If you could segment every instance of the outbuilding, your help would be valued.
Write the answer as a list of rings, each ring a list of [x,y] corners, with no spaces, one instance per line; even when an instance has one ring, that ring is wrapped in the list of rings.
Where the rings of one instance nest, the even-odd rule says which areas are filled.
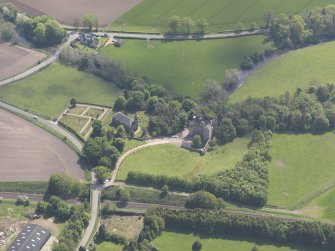
[[[50,232],[46,229],[38,225],[34,224],[27,224],[12,243],[7,250],[8,251],[40,251],[51,236]]]

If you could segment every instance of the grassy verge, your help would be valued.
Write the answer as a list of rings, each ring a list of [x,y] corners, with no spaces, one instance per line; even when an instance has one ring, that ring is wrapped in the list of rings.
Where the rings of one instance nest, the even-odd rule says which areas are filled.
[[[17,193],[36,194],[44,194],[47,190],[48,186],[48,182],[38,181],[34,182],[0,182],[0,192],[12,192]]]
[[[36,203],[30,201],[30,204],[27,206],[18,206],[14,203],[17,201],[13,200],[5,200],[5,199],[1,201],[0,206],[0,217],[9,217],[14,218],[19,220],[23,220],[26,219],[26,214],[29,213],[34,212],[36,205]]]
[[[208,153],[204,156],[201,156],[197,153],[192,152],[173,145],[163,145],[146,148],[129,156],[122,164],[118,173],[117,179],[122,180],[126,179],[128,172],[134,171],[152,174],[162,174],[170,176],[177,176],[189,179],[201,174],[212,174],[216,172],[234,167],[237,162],[240,161],[247,150],[247,145],[249,141],[246,137],[241,139],[236,139],[235,141],[224,146],[217,147],[214,151]]]
[[[100,54],[104,55],[110,58],[116,58],[122,60],[131,71],[147,78],[153,83],[162,85],[178,94],[195,97],[199,97],[206,87],[205,81],[208,79],[216,79],[219,83],[223,81],[226,69],[239,68],[244,56],[259,51],[264,51],[268,46],[263,44],[264,36],[250,36],[237,38],[219,40],[187,41],[175,41],[171,42],[163,41],[129,40],[124,40],[121,47],[108,46],[100,49]]]
[[[298,87],[305,87],[317,83],[335,83],[335,77],[331,65],[334,65],[335,61],[334,57],[328,56],[335,53],[335,42],[330,42],[289,52],[274,59],[264,65],[253,74],[240,89],[237,90],[230,98],[231,103],[243,100],[248,97],[278,96],[287,92],[293,93]]]
[[[161,191],[154,189],[138,187],[127,187],[130,193],[131,198],[130,201],[142,203],[157,204],[164,204],[178,206],[184,206],[187,199],[187,197],[170,193],[169,193],[165,196],[161,196]],[[114,200],[118,200],[118,196],[117,198],[116,194],[119,187],[117,186],[113,186],[113,187],[106,189],[108,190],[103,190],[102,195],[102,199]]]
[[[121,251],[123,250],[123,246],[116,244],[115,244],[111,242],[103,242],[96,245],[96,251]]]

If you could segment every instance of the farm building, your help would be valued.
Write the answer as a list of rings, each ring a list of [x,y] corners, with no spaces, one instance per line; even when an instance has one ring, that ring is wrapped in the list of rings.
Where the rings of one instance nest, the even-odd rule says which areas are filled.
[[[8,251],[40,251],[49,239],[51,235],[50,232],[46,229],[38,225],[34,224],[27,224],[23,229],[18,236],[12,243],[7,250]]]
[[[134,121],[126,115],[120,112],[117,112],[117,113],[113,115],[111,124],[114,126],[123,125],[125,129],[128,133],[137,131],[139,124],[139,119],[137,114],[135,114],[134,119]]]

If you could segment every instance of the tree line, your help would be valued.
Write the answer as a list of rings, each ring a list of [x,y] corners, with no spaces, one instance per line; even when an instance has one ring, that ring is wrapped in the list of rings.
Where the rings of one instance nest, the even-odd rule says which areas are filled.
[[[302,15],[292,15],[280,14],[276,16],[273,12],[269,12],[265,15],[267,24],[269,29],[267,40],[273,42],[276,47],[280,49],[301,47],[310,44],[320,43],[321,42],[335,38],[335,23],[334,19],[335,11],[335,5],[329,5],[323,8],[318,7],[311,10]]]
[[[309,246],[324,248],[335,248],[335,226],[331,224],[301,220],[278,218],[259,215],[255,216],[236,213],[230,213],[223,210],[206,210],[202,209],[188,210],[176,210],[157,208],[151,210],[150,214],[163,219],[167,228],[177,229],[200,232],[206,234],[215,234],[225,236],[253,237],[259,239],[272,241],[285,244],[299,244]]]

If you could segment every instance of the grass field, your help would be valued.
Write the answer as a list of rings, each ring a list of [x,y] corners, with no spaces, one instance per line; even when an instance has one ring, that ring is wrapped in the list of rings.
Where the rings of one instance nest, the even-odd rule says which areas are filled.
[[[335,220],[335,190],[334,188],[318,197],[312,201],[301,210],[302,213],[307,216],[314,218],[330,220]]]
[[[255,22],[259,25],[263,25],[264,21],[263,17],[265,11],[271,9],[278,13],[299,13],[317,6],[324,6],[335,2],[331,0],[266,0],[257,0],[253,1],[247,0],[182,0],[143,0],[141,3],[118,19],[112,24],[111,29],[116,30],[154,32],[167,31],[167,25],[170,17],[176,15],[183,17],[190,17],[196,20],[200,18],[206,18],[209,23],[208,31],[222,31],[226,30],[237,29],[239,22],[243,24],[245,28],[249,28],[251,23]]]
[[[202,250],[207,251],[250,251],[256,245],[260,251],[321,251],[321,249],[304,247],[290,247],[284,246],[274,245],[257,240],[251,239],[227,238],[222,238],[215,236],[207,236],[199,235],[192,233],[173,232],[168,230],[162,232],[161,236],[153,241],[154,246],[158,248],[158,250],[163,251],[179,251],[192,250],[192,245],[194,241],[199,240],[202,242],[203,246]]]
[[[48,186],[48,182],[42,182],[44,181],[40,182],[0,182],[0,192],[12,192],[17,193],[36,194],[42,194],[46,193]]]
[[[129,156],[123,163],[116,178],[120,180],[125,180],[129,171],[136,171],[154,174],[162,174],[172,176],[180,176],[187,179],[191,179],[199,174],[211,174],[221,170],[228,169],[234,167],[237,162],[242,159],[247,150],[248,139],[236,139],[235,141],[206,154],[205,156],[201,156],[197,153],[192,152],[173,145],[163,145],[151,147],[142,150]]]
[[[290,207],[302,199],[320,188],[327,183],[331,181],[335,178],[335,155],[333,154],[335,150],[335,137],[334,133],[329,133],[322,135],[313,135],[309,134],[297,135],[274,135],[272,141],[272,152],[273,158],[270,171],[270,178],[269,197],[268,204],[283,207]]]
[[[50,117],[56,117],[63,111],[70,101],[71,98],[76,98],[78,102],[84,102],[95,103],[103,105],[113,105],[116,98],[120,93],[120,90],[114,85],[90,74],[76,70],[75,68],[67,67],[57,63],[55,63],[46,69],[28,78],[13,84],[0,88],[0,98],[1,100],[33,112],[37,114],[44,115]]]
[[[122,216],[114,215],[103,219],[102,222],[106,227],[107,232],[111,234],[116,234],[122,236],[123,236],[128,239],[130,239],[138,237],[138,236],[141,231],[143,227],[143,216]]]
[[[299,87],[308,86],[313,83],[335,83],[335,77],[333,69],[335,58],[329,55],[335,54],[335,42],[330,42],[301,49],[287,53],[272,60],[263,66],[254,73],[239,90],[234,93],[230,99],[231,102],[240,101],[250,96],[254,97],[277,96],[286,92],[294,92]]]
[[[0,217],[9,217],[14,218],[20,220],[26,219],[25,215],[27,214],[25,213],[30,213],[34,212],[36,205],[36,203],[31,201],[29,206],[19,206],[15,205],[15,200],[2,200],[2,202],[0,204]]]
[[[109,242],[103,242],[101,243],[96,245],[96,251],[121,251],[123,250],[123,246],[119,245]]]
[[[238,68],[244,56],[259,51],[263,51],[267,46],[263,44],[264,36],[251,36],[238,38],[220,40],[200,41],[179,41],[169,42],[151,41],[149,42],[141,40],[124,40],[121,48],[116,48],[112,46],[103,47],[99,52],[107,57],[120,59],[132,72],[136,73],[140,76],[146,76],[151,82],[163,85],[178,94],[195,97],[199,97],[200,93],[204,90],[206,79],[215,79],[220,83],[224,80],[225,71],[234,68]]]

